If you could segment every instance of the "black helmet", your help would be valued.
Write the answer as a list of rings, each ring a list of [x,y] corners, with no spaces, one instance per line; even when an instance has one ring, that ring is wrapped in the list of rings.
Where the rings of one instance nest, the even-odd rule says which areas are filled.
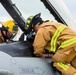
[[[32,26],[32,29],[39,21],[39,24],[42,24],[43,22],[42,18],[40,17],[41,15],[41,13],[39,13],[35,15],[32,19],[30,23],[30,26]]]
[[[39,24],[43,23],[43,21],[41,17],[40,19],[41,13],[39,13],[34,16],[30,16],[27,18],[27,22],[25,28],[26,28],[28,33],[31,31],[32,31],[33,27],[39,22]]]

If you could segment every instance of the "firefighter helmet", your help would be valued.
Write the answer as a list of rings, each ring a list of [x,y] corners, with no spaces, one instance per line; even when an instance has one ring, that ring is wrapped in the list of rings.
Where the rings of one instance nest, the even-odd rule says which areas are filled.
[[[18,31],[18,27],[13,20],[9,20],[5,22],[4,21],[3,25],[7,30],[11,32],[16,34]]]
[[[41,17],[40,19],[41,13],[39,13],[34,16],[31,16],[27,18],[26,28],[27,28],[29,32],[30,32],[37,23],[40,22],[40,25],[43,21]]]

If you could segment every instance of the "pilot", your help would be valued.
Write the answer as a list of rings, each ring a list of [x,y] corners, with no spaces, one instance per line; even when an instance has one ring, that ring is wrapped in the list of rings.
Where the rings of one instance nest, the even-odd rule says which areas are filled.
[[[2,27],[0,27],[0,43],[7,42],[7,40],[9,40],[14,36],[16,35],[18,31],[18,27],[13,20],[9,20],[3,23],[1,23],[2,25]]]
[[[76,75],[76,32],[69,27],[61,23],[57,22],[55,22],[43,21],[41,17],[40,16],[41,14],[40,13],[34,16],[33,17],[30,23],[30,27],[36,32],[36,34],[33,45],[34,49],[34,53],[36,56],[43,57],[48,57],[52,58],[53,66],[57,68],[62,74],[63,75]],[[45,51],[49,52],[47,53],[49,54],[45,54]]]

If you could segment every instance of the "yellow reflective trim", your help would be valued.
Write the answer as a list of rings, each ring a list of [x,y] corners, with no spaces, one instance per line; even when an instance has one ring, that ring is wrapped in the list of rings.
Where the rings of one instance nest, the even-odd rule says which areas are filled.
[[[76,73],[74,74],[75,75],[76,75]]]
[[[55,52],[56,50],[56,45],[57,39],[62,31],[68,26],[62,25],[58,27],[54,34],[50,43],[51,47],[49,51],[50,52]]]
[[[63,48],[71,45],[75,43],[76,43],[76,37],[70,39],[66,41],[65,41],[62,43],[61,44],[58,49],[61,48]]]
[[[67,71],[69,68],[69,66],[62,63],[62,62],[58,62],[60,63],[57,63],[59,67],[60,67],[64,70]]]
[[[32,16],[28,17],[32,19],[34,17]]]
[[[31,21],[29,20],[27,22],[29,25]]]
[[[28,29],[29,27],[28,23],[27,25],[26,25]]]

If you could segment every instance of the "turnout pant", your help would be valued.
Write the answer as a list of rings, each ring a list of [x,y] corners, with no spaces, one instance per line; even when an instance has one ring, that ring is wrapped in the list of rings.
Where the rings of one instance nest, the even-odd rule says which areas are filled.
[[[52,58],[54,63],[53,66],[57,68],[58,70],[62,72],[62,75],[76,75],[76,44],[75,44],[73,45],[72,45],[68,47],[57,50],[57,51],[53,56]]]

